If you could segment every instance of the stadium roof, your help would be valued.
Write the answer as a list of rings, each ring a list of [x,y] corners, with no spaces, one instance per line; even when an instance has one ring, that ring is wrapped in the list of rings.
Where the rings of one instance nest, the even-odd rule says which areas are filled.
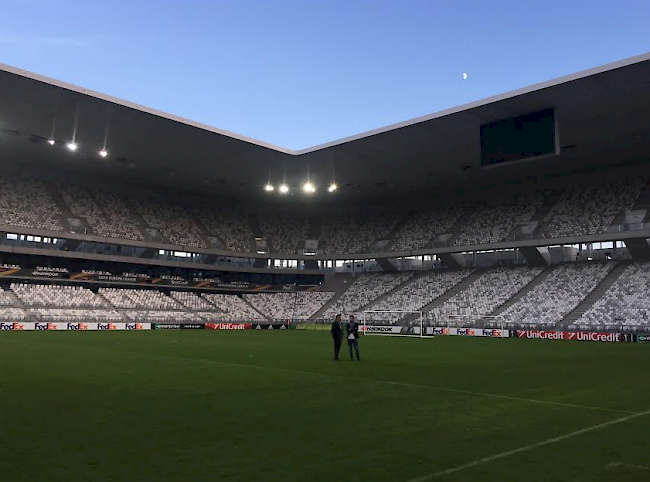
[[[560,168],[578,168],[607,162],[647,158],[650,152],[650,57],[648,53],[428,115],[303,150],[289,150],[9,66],[0,64],[0,166],[40,172],[68,173],[159,185],[254,199],[268,197],[261,188],[269,179],[276,184],[285,177],[295,187],[308,176],[323,189],[333,176],[342,188],[335,198],[374,198],[388,194],[434,189],[445,186],[524,176]],[[550,107],[555,108],[559,119],[561,153],[559,158],[485,169],[480,166],[479,126],[485,123]],[[80,150],[73,154],[61,146],[72,139],[74,127]],[[102,160],[97,154],[106,139],[110,156]],[[61,145],[51,147],[46,141],[53,136]]]

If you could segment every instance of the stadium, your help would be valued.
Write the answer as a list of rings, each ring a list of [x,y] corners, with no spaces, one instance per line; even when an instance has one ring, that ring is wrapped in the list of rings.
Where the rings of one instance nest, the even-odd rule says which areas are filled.
[[[650,393],[646,384],[650,327],[650,54],[646,54],[300,151],[282,148],[6,65],[0,65],[0,343],[2,367],[3,480],[352,480],[421,482],[427,480],[649,480]],[[360,324],[362,363],[332,362],[330,326],[336,314],[354,315]],[[352,454],[339,453],[353,440]],[[332,431],[333,416],[342,426]]]

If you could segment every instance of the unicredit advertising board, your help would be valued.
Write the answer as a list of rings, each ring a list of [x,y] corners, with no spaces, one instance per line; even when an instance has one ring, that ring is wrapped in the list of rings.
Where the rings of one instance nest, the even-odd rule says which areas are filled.
[[[252,323],[207,323],[205,326],[206,329],[219,330],[239,330],[252,329]]]
[[[151,323],[81,323],[77,322],[73,323],[63,323],[59,322],[55,323],[41,322],[18,322],[8,323],[2,322],[0,325],[0,331],[84,331],[102,331],[125,330],[151,330]]]
[[[539,339],[562,340],[589,341],[614,342],[620,342],[625,341],[623,336],[619,333],[597,332],[580,332],[558,331],[528,330],[517,330],[517,338],[524,338]]]

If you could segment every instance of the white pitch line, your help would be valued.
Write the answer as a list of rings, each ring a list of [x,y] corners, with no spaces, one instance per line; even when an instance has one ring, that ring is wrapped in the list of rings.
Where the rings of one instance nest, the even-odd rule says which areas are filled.
[[[606,468],[623,467],[628,467],[643,470],[650,471],[650,467],[636,464],[633,464],[621,462],[612,462],[606,466]]]
[[[289,373],[315,377],[375,383],[433,390],[437,391],[492,398],[523,402],[592,410],[635,415],[637,412],[599,407],[544,400],[535,399],[457,389],[402,382],[379,380],[338,375],[317,373],[305,371],[228,362],[224,362],[202,358],[182,357],[170,355],[150,354],[136,351],[118,350],[110,350],[104,349],[102,351],[147,357],[151,358],[155,357],[176,360],[204,363],[212,365],[235,368],[242,368]],[[99,351],[96,347],[92,348],[58,343],[47,343],[47,345],[73,349]]]
[[[479,459],[465,464],[437,472],[424,475],[411,479],[407,482],[425,482],[429,480],[461,471],[470,468],[496,460],[508,457],[512,455],[555,443],[577,436],[636,418],[650,414],[650,410],[633,414],[620,418],[588,427],[556,437],[552,438],[533,444],[521,447],[515,449]]]

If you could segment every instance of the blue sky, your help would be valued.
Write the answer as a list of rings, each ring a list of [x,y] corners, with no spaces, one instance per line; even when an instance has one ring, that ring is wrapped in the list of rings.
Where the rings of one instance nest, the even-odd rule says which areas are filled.
[[[599,0],[528,1],[322,0],[0,0],[0,62],[9,64],[287,148],[300,149],[394,123],[620,59],[650,51],[650,1],[603,2]],[[470,75],[465,82],[461,77],[463,71]]]

